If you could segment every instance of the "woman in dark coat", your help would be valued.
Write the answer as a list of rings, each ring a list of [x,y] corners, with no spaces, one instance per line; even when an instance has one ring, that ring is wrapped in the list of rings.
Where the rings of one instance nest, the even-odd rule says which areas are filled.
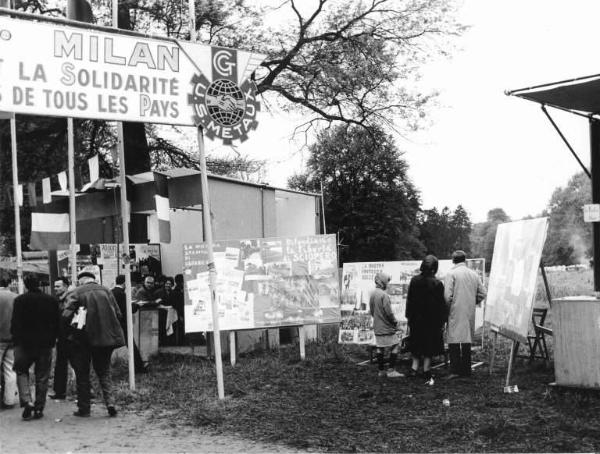
[[[443,327],[447,319],[447,310],[444,298],[444,285],[435,276],[438,269],[438,259],[432,255],[427,255],[420,266],[421,274],[413,277],[409,286],[406,307],[406,315],[410,332],[408,349],[411,353],[413,360],[410,375],[415,376],[418,370],[420,358],[423,358],[423,369],[425,379],[429,381],[431,377],[430,369],[432,357],[444,353],[443,332]]]

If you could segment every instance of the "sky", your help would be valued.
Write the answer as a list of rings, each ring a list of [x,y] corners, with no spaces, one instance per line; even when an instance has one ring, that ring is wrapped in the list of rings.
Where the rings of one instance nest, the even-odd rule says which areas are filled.
[[[554,190],[567,184],[568,180],[581,169],[548,121],[537,104],[504,94],[505,90],[600,73],[600,60],[597,56],[597,34],[600,2],[593,0],[463,0],[458,19],[470,28],[457,42],[457,50],[451,59],[434,61],[423,68],[423,86],[438,90],[441,94],[429,112],[431,125],[396,141],[409,165],[409,176],[420,191],[423,209],[448,207],[453,210],[459,203],[467,210],[473,222],[484,222],[490,209],[501,208],[514,220],[530,215],[537,216],[546,208]],[[268,161],[265,183],[285,188],[287,179],[295,171],[301,171],[308,156],[302,137],[292,142],[290,138],[301,117],[289,117],[275,109],[260,115],[258,129],[238,151],[251,157]],[[589,166],[588,126],[586,119],[549,109],[585,165]],[[232,153],[214,144],[207,149],[219,154]]]

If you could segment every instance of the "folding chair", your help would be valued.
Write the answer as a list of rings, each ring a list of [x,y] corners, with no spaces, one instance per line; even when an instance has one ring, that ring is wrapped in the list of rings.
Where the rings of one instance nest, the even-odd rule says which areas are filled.
[[[517,355],[520,357],[529,358],[530,362],[536,359],[542,359],[549,362],[549,356],[545,336],[553,334],[552,330],[544,325],[546,318],[548,309],[542,308],[534,308],[532,314],[533,333],[528,335],[527,339],[529,350],[529,355]]]

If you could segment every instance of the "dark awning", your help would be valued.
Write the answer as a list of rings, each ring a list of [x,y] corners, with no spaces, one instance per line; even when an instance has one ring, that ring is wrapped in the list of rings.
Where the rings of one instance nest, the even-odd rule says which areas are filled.
[[[557,82],[509,91],[505,94],[519,97],[545,105],[578,113],[588,116],[596,114],[600,114],[600,75],[593,75],[580,78]]]

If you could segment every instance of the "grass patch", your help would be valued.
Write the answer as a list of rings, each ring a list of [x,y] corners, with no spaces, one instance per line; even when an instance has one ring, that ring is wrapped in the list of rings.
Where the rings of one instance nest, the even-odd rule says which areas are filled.
[[[213,363],[199,358],[173,355],[159,355],[150,374],[138,376],[138,391],[132,393],[127,390],[126,367],[116,367],[116,378],[120,380],[118,396],[123,406],[131,410],[144,411],[151,410],[150,416],[168,426],[194,425],[216,434],[226,434],[313,451],[344,452],[506,452],[527,451],[531,452],[600,451],[600,395],[590,392],[553,390],[545,385],[553,380],[553,371],[541,362],[530,364],[517,360],[512,382],[519,385],[520,393],[502,394],[509,344],[506,340],[499,343],[495,374],[490,377],[486,365],[478,368],[471,380],[443,381],[447,372],[442,368],[433,387],[425,386],[422,379],[378,380],[375,365],[358,367],[357,363],[368,358],[367,349],[356,346],[344,346],[331,342],[307,344],[307,360],[300,362],[297,349],[287,348],[243,357],[236,367],[224,366],[226,400],[217,400],[216,380]],[[487,360],[487,352],[478,352],[474,357]],[[443,406],[442,399],[450,399],[450,407]]]

